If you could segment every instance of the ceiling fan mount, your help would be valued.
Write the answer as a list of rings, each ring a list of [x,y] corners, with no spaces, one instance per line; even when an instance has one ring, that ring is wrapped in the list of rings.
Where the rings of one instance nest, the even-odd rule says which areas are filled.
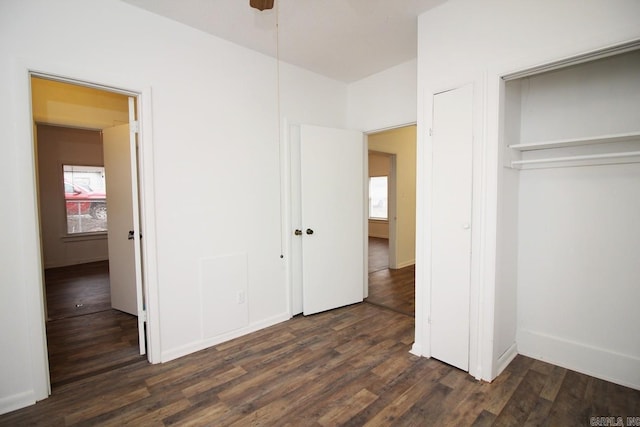
[[[272,9],[274,5],[274,0],[250,0],[250,6],[257,9],[261,11],[268,9]]]

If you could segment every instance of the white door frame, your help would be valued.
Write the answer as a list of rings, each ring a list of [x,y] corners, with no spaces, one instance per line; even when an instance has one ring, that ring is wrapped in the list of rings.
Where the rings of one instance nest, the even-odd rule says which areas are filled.
[[[17,97],[16,102],[20,112],[16,114],[16,126],[19,130],[18,134],[28,146],[24,148],[24,166],[31,171],[32,180],[24,190],[37,194],[35,143],[33,129],[33,111],[31,107],[31,77],[35,76],[127,95],[135,98],[138,115],[139,129],[139,150],[138,167],[140,216],[140,229],[145,239],[141,262],[145,269],[143,285],[147,315],[146,336],[147,340],[147,360],[152,363],[160,363],[160,340],[158,302],[155,219],[145,208],[154,206],[155,202],[153,171],[153,155],[151,143],[151,87],[139,84],[130,85],[125,82],[95,83],[93,82],[111,80],[100,75],[93,78],[85,78],[78,76],[65,64],[26,62],[15,60],[13,74]],[[46,339],[43,263],[41,251],[40,221],[37,201],[33,204],[34,210],[25,216],[25,221],[32,224],[34,240],[25,243],[34,255],[30,264],[24,267],[39,273],[33,275],[34,280],[27,284],[28,288],[26,292],[32,297],[27,308],[32,326],[28,340],[32,356],[31,360],[33,385],[32,390],[33,399],[38,400],[46,398],[51,392]],[[141,89],[123,89],[127,86],[133,86]]]

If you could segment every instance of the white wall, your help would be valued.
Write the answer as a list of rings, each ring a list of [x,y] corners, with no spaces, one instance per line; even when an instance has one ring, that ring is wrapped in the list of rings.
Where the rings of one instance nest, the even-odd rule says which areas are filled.
[[[412,124],[416,122],[416,97],[417,91],[416,60],[411,60],[350,84],[348,88],[348,128],[362,130],[366,132],[380,130],[401,125]]]
[[[416,341],[413,352],[430,355],[428,318],[430,304],[429,210],[431,202],[427,186],[424,192],[420,191],[421,183],[428,183],[432,162],[429,137],[425,130],[431,126],[433,94],[469,83],[474,84],[474,188],[471,299],[471,338],[470,373],[490,381],[497,374],[500,355],[494,347],[494,342],[501,342],[503,346],[515,342],[514,328],[502,326],[507,322],[515,322],[513,285],[500,280],[513,276],[496,270],[503,260],[497,257],[497,226],[499,199],[503,177],[499,167],[500,75],[640,37],[640,28],[637,24],[640,13],[640,3],[632,0],[601,1],[595,0],[535,1],[486,0],[481,2],[470,0],[452,0],[421,15],[419,19],[418,64],[418,227],[417,264],[424,263],[424,269],[417,268]]]
[[[37,230],[32,143],[27,69],[31,69],[140,92],[142,120],[141,162],[144,235],[148,251],[145,261],[149,292],[151,348],[155,361],[168,360],[288,318],[288,291],[285,279],[286,256],[281,260],[280,154],[278,136],[276,67],[275,60],[114,0],[87,3],[81,0],[41,1],[6,0],[0,4],[0,142],[4,162],[0,172],[0,190],[12,205],[2,204],[0,259],[0,360],[0,413],[28,404],[47,395],[41,286],[41,261]],[[345,126],[346,85],[286,65],[282,70],[282,116],[329,126]],[[230,290],[219,279],[231,276],[234,285],[247,290],[247,303],[237,305],[235,288]],[[218,291],[224,293],[220,299],[208,297]]]

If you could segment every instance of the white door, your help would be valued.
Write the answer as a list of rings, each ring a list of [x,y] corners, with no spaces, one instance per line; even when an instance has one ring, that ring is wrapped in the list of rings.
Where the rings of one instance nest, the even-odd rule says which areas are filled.
[[[301,219],[301,235],[295,237],[302,239],[302,289],[303,313],[307,315],[363,301],[364,279],[364,217],[365,213],[364,194],[364,159],[365,151],[363,134],[355,131],[302,125],[300,129]]]
[[[471,239],[472,165],[472,86],[468,85],[460,88],[435,95],[433,99],[433,143],[431,255],[432,268],[431,285],[431,356],[468,372],[469,358],[469,318]]]
[[[112,308],[138,316],[140,354],[146,354],[144,321],[145,322],[141,275],[140,230],[138,216],[137,166],[136,149],[136,135],[128,124],[109,128],[103,130],[103,143],[105,174],[107,194],[107,214],[109,269]],[[133,110],[133,98],[130,98],[130,114]],[[130,117],[131,123],[135,123],[134,117]]]

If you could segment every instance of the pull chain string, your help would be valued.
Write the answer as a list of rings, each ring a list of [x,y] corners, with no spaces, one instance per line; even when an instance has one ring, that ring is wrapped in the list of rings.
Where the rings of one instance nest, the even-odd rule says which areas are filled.
[[[284,164],[283,160],[281,118],[281,102],[280,69],[280,54],[279,31],[279,6],[280,0],[275,0],[276,24],[276,78],[277,100],[277,122],[278,138],[279,168],[280,188],[279,192],[280,200],[280,245],[281,251],[280,258],[284,259],[284,229],[283,190],[283,168]]]

